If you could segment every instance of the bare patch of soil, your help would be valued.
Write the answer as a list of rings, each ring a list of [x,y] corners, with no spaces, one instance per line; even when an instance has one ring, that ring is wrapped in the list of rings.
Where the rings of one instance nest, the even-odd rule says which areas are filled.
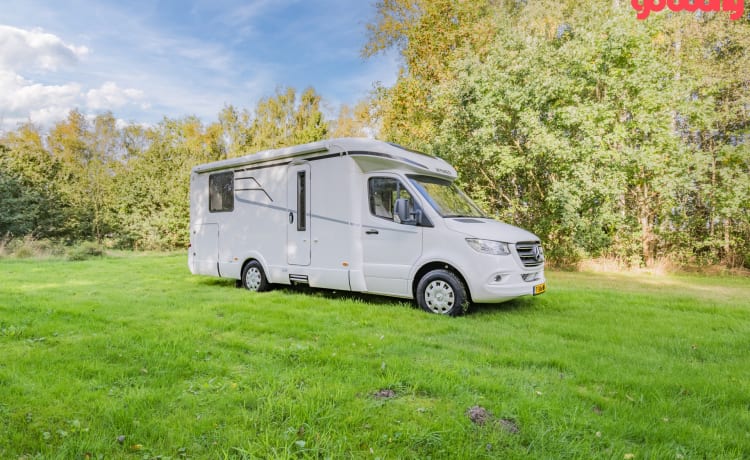
[[[396,395],[395,391],[391,389],[382,389],[378,391],[372,395],[377,399],[389,399],[395,397]]]

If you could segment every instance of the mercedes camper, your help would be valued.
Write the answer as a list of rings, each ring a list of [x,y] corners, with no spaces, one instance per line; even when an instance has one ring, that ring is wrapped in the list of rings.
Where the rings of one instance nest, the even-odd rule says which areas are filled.
[[[313,287],[369,293],[413,299],[424,311],[455,316],[464,312],[469,303],[492,303],[545,292],[544,257],[539,238],[530,232],[489,218],[454,184],[456,170],[442,159],[409,150],[397,145],[371,139],[343,138],[272,150],[196,166],[192,171],[190,181],[190,244],[188,262],[192,274],[232,278],[251,291],[264,291],[272,284],[304,284]]]

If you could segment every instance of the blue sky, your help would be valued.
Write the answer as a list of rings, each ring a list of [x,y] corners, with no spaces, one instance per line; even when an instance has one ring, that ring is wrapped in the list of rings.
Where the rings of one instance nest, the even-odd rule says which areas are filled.
[[[90,116],[109,109],[123,122],[156,123],[163,117],[198,116],[206,122],[215,120],[219,111],[227,104],[252,109],[260,98],[272,95],[277,87],[291,86],[300,91],[311,85],[324,98],[326,113],[333,117],[342,103],[352,105],[367,94],[376,80],[390,86],[395,81],[399,62],[395,52],[363,60],[359,53],[366,39],[365,24],[373,18],[374,8],[371,1],[333,0],[306,1],[302,0],[83,1],[0,0],[0,130],[14,129],[18,123],[30,120],[43,126],[49,126],[75,107]]]

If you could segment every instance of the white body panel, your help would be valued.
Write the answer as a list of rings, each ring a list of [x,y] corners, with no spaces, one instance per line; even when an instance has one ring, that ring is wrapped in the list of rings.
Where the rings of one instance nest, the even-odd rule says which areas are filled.
[[[383,142],[364,139],[339,139],[277,150],[273,150],[199,166],[192,170],[190,197],[190,246],[188,262],[191,273],[240,279],[244,264],[254,259],[260,263],[270,283],[283,284],[302,282],[314,287],[375,293],[412,299],[416,284],[426,269],[449,267],[463,278],[473,302],[498,302],[532,293],[534,286],[544,282],[544,266],[539,255],[536,264],[529,266],[519,257],[516,242],[530,242],[538,246],[538,237],[524,230],[486,218],[463,219],[443,217],[410,182],[409,175],[426,176],[451,181],[457,176],[455,170],[443,160],[417,153]],[[390,210],[382,210],[373,190],[379,182],[398,183],[401,191],[407,193],[424,215],[427,225],[400,223]],[[467,237],[506,242],[511,249],[510,255],[490,255],[478,252],[466,243]]]

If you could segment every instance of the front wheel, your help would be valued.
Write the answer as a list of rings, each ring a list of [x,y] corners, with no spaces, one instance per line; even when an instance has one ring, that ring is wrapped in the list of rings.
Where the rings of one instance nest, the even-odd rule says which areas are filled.
[[[468,301],[466,288],[463,282],[457,275],[450,271],[442,269],[437,269],[429,272],[424,276],[420,280],[417,287],[416,297],[418,305],[427,312],[452,316],[458,316],[464,313]]]
[[[258,261],[254,260],[246,264],[243,270],[241,282],[243,287],[251,291],[260,292],[268,290],[269,284],[262,267]]]

